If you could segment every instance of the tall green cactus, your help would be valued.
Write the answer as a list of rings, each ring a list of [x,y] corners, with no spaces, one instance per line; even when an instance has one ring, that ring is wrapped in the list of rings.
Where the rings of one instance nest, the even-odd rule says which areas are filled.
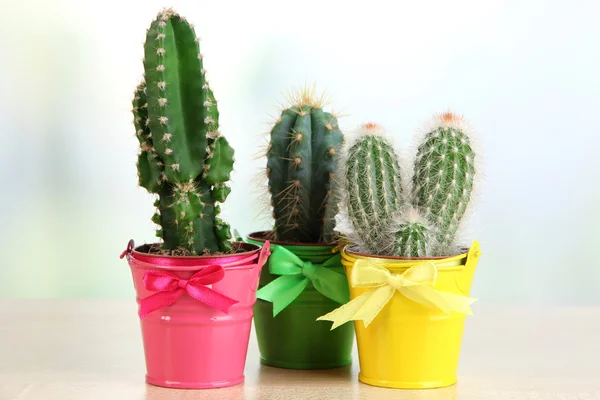
[[[335,171],[339,149],[343,143],[343,136],[335,116],[322,110],[322,99],[316,99],[313,92],[305,90],[292,101],[291,107],[283,110],[280,117],[271,130],[269,147],[267,153],[267,173],[269,189],[275,222],[275,239],[279,241],[313,243],[328,242],[334,239],[335,216],[338,207],[333,195]]]
[[[348,151],[345,161],[345,194],[347,213],[353,227],[353,232],[346,233],[363,251],[373,254],[409,257],[443,256],[452,251],[457,231],[471,198],[474,177],[476,172],[474,152],[462,118],[449,112],[434,117],[432,130],[427,131],[419,147],[415,163],[410,196],[401,188],[402,182],[396,154],[376,124],[365,124],[360,129],[358,138]]]
[[[436,237],[438,246],[443,249],[451,245],[454,239],[461,221],[471,198],[475,173],[474,161],[475,157],[469,138],[462,127],[463,123],[461,118],[451,113],[445,113],[436,118],[438,123],[425,136],[418,149],[413,180],[413,193],[415,205],[430,222],[436,225]]]
[[[183,18],[170,9],[163,9],[151,24],[146,36],[144,66],[145,81],[137,87],[133,102],[134,123],[141,150],[138,160],[138,173],[140,185],[152,193],[158,194],[159,199],[155,204],[158,210],[152,220],[161,226],[156,235],[163,238],[163,247],[167,249],[186,248],[193,254],[208,254],[231,249],[231,235],[229,226],[217,217],[220,208],[216,203],[225,201],[230,189],[225,185],[233,168],[234,151],[219,131],[217,103],[206,79],[197,37],[192,26]]]
[[[378,125],[370,123],[360,127],[360,136],[348,151],[346,163],[345,179],[348,213],[355,230],[356,236],[370,252],[381,252],[389,247],[385,232],[392,216],[402,207],[402,190],[399,164],[397,155],[390,143],[383,137],[381,129]]]

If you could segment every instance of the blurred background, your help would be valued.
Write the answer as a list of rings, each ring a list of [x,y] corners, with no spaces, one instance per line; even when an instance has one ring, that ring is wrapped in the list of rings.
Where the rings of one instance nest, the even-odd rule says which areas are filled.
[[[435,113],[450,109],[464,115],[477,131],[485,173],[479,199],[466,226],[466,238],[479,240],[483,250],[472,294],[484,303],[550,304],[600,304],[600,264],[596,256],[600,235],[600,127],[597,116],[600,109],[600,24],[600,2],[553,0],[364,2],[255,0],[251,2],[125,0],[85,1],[79,0],[23,1],[6,3],[0,33],[2,39],[0,71],[0,111],[2,143],[0,213],[1,229],[0,297],[94,297],[135,299],[128,264],[117,257],[132,237],[138,244],[154,241],[153,198],[137,184],[136,161],[138,148],[130,110],[133,91],[141,76],[144,32],[160,9],[169,5],[195,24],[212,87],[219,103],[222,130],[237,151],[233,190],[223,209],[225,218],[242,234],[268,228],[270,210],[256,206],[257,188],[252,178],[266,163],[253,157],[264,144],[269,122],[285,92],[309,82],[328,92],[333,109],[346,115],[339,122],[347,133],[366,120],[385,125],[400,148],[412,146],[415,131]]]

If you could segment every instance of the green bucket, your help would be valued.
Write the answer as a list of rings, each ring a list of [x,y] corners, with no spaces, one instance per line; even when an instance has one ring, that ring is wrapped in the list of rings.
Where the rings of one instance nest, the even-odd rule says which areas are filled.
[[[340,306],[340,304],[324,296],[310,282],[303,292],[275,317],[273,317],[273,303],[258,298],[254,307],[254,321],[262,365],[293,369],[325,369],[345,366],[352,363],[352,349],[354,341],[354,324],[347,323],[331,332],[331,324],[324,321],[316,321],[317,318],[330,312]],[[322,263],[333,256],[336,245],[271,242],[271,251],[277,246],[281,246],[293,253],[303,261],[309,261],[316,264]],[[255,232],[247,236],[247,242],[262,246],[271,232]],[[269,262],[263,267],[259,283],[259,289],[280,276],[269,273]],[[342,263],[330,268],[344,276]]]

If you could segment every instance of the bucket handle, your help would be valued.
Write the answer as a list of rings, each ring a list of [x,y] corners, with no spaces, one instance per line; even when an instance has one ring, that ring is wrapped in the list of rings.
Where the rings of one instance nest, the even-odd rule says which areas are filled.
[[[123,259],[126,255],[129,262],[131,252],[132,252],[135,247],[135,244],[133,239],[130,239],[128,243],[127,248],[121,253],[120,258],[121,259]]]
[[[458,271],[454,273],[454,280],[457,287],[461,292],[468,295],[470,292],[473,276],[478,263],[478,260],[481,255],[480,245],[478,241],[474,241],[471,246],[467,255],[466,261],[464,267],[463,271]]]

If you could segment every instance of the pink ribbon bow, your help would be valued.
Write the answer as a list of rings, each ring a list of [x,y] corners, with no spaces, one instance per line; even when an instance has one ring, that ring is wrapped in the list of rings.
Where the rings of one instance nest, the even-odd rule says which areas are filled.
[[[192,297],[207,305],[228,313],[229,309],[239,301],[230,298],[205,286],[211,284],[218,282],[224,278],[224,270],[222,266],[218,265],[213,265],[205,268],[194,274],[189,280],[181,279],[175,275],[167,272],[157,271],[150,271],[146,272],[143,278],[144,287],[148,290],[158,292],[141,300],[140,305],[139,316],[143,317],[152,312],[160,308],[172,305],[186,292]]]

